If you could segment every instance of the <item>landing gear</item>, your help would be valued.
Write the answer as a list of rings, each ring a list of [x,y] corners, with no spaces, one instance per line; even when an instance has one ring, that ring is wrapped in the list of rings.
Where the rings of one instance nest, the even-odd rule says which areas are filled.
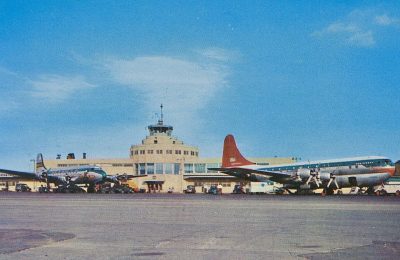
[[[54,189],[52,190],[56,193],[83,193],[86,191],[84,190],[78,186],[73,184],[68,184],[70,185],[61,185]]]

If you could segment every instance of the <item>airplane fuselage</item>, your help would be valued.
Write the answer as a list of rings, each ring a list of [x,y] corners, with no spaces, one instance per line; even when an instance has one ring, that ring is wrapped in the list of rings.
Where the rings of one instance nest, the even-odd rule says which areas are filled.
[[[370,187],[382,184],[387,179],[394,174],[395,169],[392,165],[391,161],[383,157],[362,157],[358,158],[348,159],[327,160],[319,163],[311,162],[283,165],[268,167],[253,166],[252,169],[259,171],[275,171],[288,173],[288,177],[279,179],[261,174],[252,174],[251,178],[256,181],[267,181],[265,180],[275,181],[284,184],[284,188],[295,189],[338,188],[351,187]]]
[[[49,182],[60,183],[67,183],[67,182],[75,184],[95,184],[104,181],[107,175],[100,167],[92,166],[81,166],[83,167],[69,168],[59,168],[51,169],[47,170],[47,177]],[[46,176],[43,173],[42,176]]]

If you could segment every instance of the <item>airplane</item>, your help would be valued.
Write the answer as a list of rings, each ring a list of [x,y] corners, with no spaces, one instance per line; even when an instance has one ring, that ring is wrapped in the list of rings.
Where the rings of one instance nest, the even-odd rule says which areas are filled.
[[[262,165],[257,165],[243,157],[238,148],[233,135],[227,135],[224,141],[222,161],[222,167],[218,168],[208,168],[211,170],[218,171],[244,180],[257,182],[272,181],[283,184],[284,189],[291,193],[290,189],[296,189],[296,194],[307,193],[316,189],[323,188],[323,195],[332,195],[337,189],[339,194],[342,193],[341,188],[350,187],[366,187],[368,193],[374,193],[374,186],[382,184],[387,179],[395,174],[396,170],[391,160],[385,157],[377,156],[372,156],[327,160],[304,162],[298,162],[289,164],[268,166]]]
[[[108,175],[101,167],[93,165],[88,165],[72,167],[67,167],[47,169],[44,164],[42,153],[37,154],[36,167],[36,172],[26,172],[2,169],[0,169],[0,173],[8,174],[10,176],[18,176],[16,177],[41,181],[46,183],[49,191],[49,183],[53,183],[58,186],[62,185],[66,187],[72,187],[78,184],[84,184],[89,185],[88,191],[94,191],[94,186],[97,184],[107,182],[119,183],[119,181],[145,176],[145,175],[138,176],[125,174],[117,175]]]

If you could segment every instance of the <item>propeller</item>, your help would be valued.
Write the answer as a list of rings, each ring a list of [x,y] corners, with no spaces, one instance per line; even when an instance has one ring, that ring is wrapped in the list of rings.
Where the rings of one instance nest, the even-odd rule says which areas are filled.
[[[70,184],[70,183],[72,177],[68,175],[66,175],[65,178],[67,186],[67,188]]]
[[[339,186],[337,182],[336,177],[333,173],[330,173],[330,179],[327,185],[327,188],[330,188],[330,186],[333,182],[338,190],[339,188]]]
[[[315,183],[317,185],[318,189],[322,183],[321,180],[320,176],[320,172],[315,170],[311,170],[310,173],[310,175],[306,182],[306,186],[307,184],[308,186],[311,181]]]

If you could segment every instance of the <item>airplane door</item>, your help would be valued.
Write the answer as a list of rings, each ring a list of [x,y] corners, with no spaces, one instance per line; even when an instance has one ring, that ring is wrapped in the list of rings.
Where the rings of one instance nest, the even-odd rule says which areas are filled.
[[[357,180],[356,177],[349,177],[348,180],[349,180],[349,184],[353,187],[358,186],[357,184]]]

